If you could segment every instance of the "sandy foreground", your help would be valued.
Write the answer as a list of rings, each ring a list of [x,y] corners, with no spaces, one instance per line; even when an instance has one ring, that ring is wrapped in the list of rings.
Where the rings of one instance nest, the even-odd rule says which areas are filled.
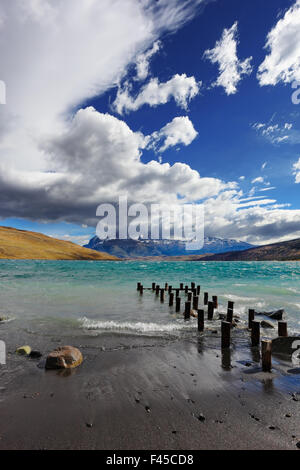
[[[235,344],[231,353],[220,354],[220,337],[212,333],[202,337],[194,333],[190,338],[169,340],[154,338],[104,335],[93,338],[61,338],[61,344],[71,344],[83,350],[84,364],[72,371],[46,371],[38,366],[39,361],[9,354],[6,366],[0,366],[0,449],[103,449],[107,450],[144,449],[157,450],[224,449],[296,449],[300,438],[300,398],[299,369],[293,369],[290,363],[275,361],[273,373],[262,373],[259,367],[257,351],[247,347],[247,343]]]

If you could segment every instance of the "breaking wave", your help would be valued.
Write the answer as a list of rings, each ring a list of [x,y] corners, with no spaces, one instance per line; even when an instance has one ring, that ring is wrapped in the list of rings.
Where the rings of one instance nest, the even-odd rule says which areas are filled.
[[[150,322],[149,323],[143,322],[126,322],[110,321],[92,320],[84,317],[79,319],[82,328],[88,330],[97,330],[117,332],[129,332],[146,334],[153,333],[173,333],[178,332],[184,330],[194,330],[195,326],[193,323],[185,324],[181,322],[175,323],[168,323],[162,324]]]

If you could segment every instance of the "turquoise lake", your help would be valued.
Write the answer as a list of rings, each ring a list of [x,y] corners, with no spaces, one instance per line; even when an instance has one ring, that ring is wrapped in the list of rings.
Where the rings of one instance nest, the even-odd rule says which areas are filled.
[[[235,312],[239,314],[242,320],[246,321],[248,308],[264,311],[285,308],[290,332],[300,332],[300,262],[151,262],[135,261],[113,262],[77,261],[0,261],[0,316],[9,317],[10,328],[33,332],[41,336],[52,334],[59,336],[66,329],[74,335],[99,335],[108,332],[154,335],[180,334],[181,331],[196,327],[193,322],[185,323],[181,315],[175,314],[174,309],[169,307],[167,301],[163,304],[148,290],[141,297],[136,290],[136,284],[139,280],[146,287],[150,287],[153,281],[163,286],[166,281],[174,287],[179,287],[179,283],[189,284],[193,281],[201,286],[201,304],[204,291],[208,291],[210,296],[218,294],[220,306],[218,312],[226,312],[228,299],[235,302]]]

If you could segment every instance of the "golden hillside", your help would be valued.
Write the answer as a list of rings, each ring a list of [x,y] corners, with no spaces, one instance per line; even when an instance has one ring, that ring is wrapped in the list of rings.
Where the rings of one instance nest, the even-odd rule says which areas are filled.
[[[71,242],[59,240],[40,233],[26,231],[5,227],[0,227],[0,259],[25,259],[48,260],[117,260],[117,258],[108,254],[95,251],[90,249],[84,248]]]

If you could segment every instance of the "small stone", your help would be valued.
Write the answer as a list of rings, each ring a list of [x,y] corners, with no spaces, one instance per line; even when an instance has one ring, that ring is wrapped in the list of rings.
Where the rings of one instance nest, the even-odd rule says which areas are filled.
[[[63,346],[57,348],[48,355],[46,360],[45,369],[65,369],[74,368],[80,365],[83,361],[83,357],[79,349],[71,346]]]
[[[91,423],[86,423],[86,427],[91,428],[93,427],[93,424]]]
[[[206,420],[205,416],[201,413],[197,416],[197,418],[200,422],[204,422]]]
[[[20,347],[17,348],[16,353],[20,355],[24,355],[26,356],[30,355],[31,351],[31,347],[27,345]]]
[[[296,443],[296,446],[299,450],[300,448],[300,441],[299,441]]]
[[[285,415],[286,418],[290,418],[291,416],[292,415],[288,413]]]
[[[32,350],[29,355],[30,358],[38,358],[42,357],[42,353],[41,352],[36,350]]]
[[[174,430],[173,429],[172,434],[177,434],[177,432],[178,431]]]
[[[145,409],[147,413],[150,413],[151,410],[149,406],[145,406]]]
[[[270,426],[269,427],[270,430],[275,430],[276,428],[276,427],[272,425]]]

